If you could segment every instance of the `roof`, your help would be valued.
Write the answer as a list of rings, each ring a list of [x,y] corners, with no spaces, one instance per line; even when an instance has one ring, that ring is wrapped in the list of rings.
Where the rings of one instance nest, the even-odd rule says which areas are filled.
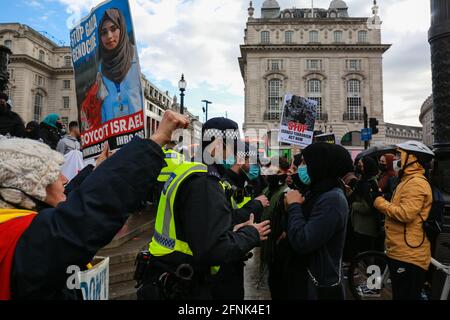
[[[330,4],[330,9],[348,9],[348,7],[344,0],[333,0]]]
[[[262,6],[262,9],[279,9],[280,7],[277,1],[275,0],[265,0]]]

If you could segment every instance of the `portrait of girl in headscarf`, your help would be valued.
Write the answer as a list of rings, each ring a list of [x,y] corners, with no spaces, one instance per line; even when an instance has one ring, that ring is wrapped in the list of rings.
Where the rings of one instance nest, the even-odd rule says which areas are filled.
[[[141,88],[140,82],[141,78],[137,52],[135,45],[130,40],[124,15],[118,8],[112,8],[105,11],[99,25],[99,60],[100,62],[97,77],[97,98],[102,101],[101,114],[101,123],[117,118],[134,114],[142,108],[143,104]]]

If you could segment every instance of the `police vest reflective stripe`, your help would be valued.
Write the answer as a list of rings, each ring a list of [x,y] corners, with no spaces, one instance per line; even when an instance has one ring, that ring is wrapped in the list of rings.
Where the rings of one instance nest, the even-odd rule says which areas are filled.
[[[207,173],[207,166],[200,163],[194,163],[186,162],[177,166],[168,178],[165,184],[160,198],[155,225],[155,234],[149,246],[150,253],[154,256],[164,256],[176,252],[180,252],[192,256],[193,254],[188,244],[178,239],[177,238],[174,215],[174,206],[176,194],[181,183],[191,175],[197,173]]]
[[[232,195],[228,196],[227,193],[228,192],[230,191],[233,192],[233,188],[231,184],[227,181],[225,180],[221,180],[220,183],[226,194],[228,199],[226,200],[229,200],[232,207],[232,209],[237,209],[239,208],[237,203]]]
[[[171,149],[167,150],[163,148],[163,151],[165,155],[165,161],[167,165],[167,166],[162,169],[160,174],[157,179],[158,182],[166,182],[169,178],[172,173],[175,169],[176,168],[185,161],[185,156]]]
[[[238,204],[238,208],[241,208],[251,201],[253,199],[250,197],[244,197],[243,201],[242,202]]]

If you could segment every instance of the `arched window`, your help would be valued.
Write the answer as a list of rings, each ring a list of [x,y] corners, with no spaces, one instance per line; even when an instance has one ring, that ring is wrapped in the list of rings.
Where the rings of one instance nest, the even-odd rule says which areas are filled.
[[[43,96],[39,93],[38,92],[35,96],[34,101],[34,111],[33,120],[37,122],[40,122],[41,118],[43,103]]]
[[[308,95],[308,99],[313,100],[317,102],[317,109],[316,107],[317,115],[317,120],[324,120],[322,108],[322,85],[320,80],[316,79],[312,79],[307,82],[308,87],[307,90]]]
[[[279,119],[282,101],[283,100],[282,93],[282,80],[277,79],[273,79],[268,82],[268,116],[267,120],[274,120]]]
[[[262,31],[261,34],[261,43],[266,44],[270,43],[270,35],[269,31]]]
[[[341,43],[342,41],[343,36],[343,32],[341,31],[334,31],[334,42],[337,43]]]
[[[309,34],[309,42],[314,43],[318,43],[319,41],[319,32],[317,31],[310,31]]]
[[[39,53],[39,60],[43,62],[45,59],[45,54],[43,50],[40,50]]]
[[[367,31],[359,31],[358,34],[358,43],[367,43]]]
[[[4,46],[9,47],[7,48],[12,49],[12,41],[10,40],[5,40],[4,42]]]
[[[293,36],[294,32],[292,31],[286,31],[285,34],[285,43],[290,44],[293,42]]]
[[[72,64],[72,58],[70,56],[66,56],[64,57],[65,63],[65,67],[70,67],[72,66],[71,62]]]
[[[355,120],[359,121],[363,118],[361,110],[362,106],[361,95],[361,81],[354,79],[352,79],[347,82],[347,118],[344,120]]]

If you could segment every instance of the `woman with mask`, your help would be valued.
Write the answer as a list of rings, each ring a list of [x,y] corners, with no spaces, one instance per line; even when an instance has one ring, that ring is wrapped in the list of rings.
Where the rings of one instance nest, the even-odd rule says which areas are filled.
[[[378,188],[377,176],[378,174],[378,167],[376,161],[370,157],[365,157],[358,161],[358,167],[361,174],[361,178],[357,183],[350,199],[351,207],[351,222],[354,233],[356,254],[371,250],[377,249],[376,247],[377,239],[380,235],[381,227],[381,218],[379,214],[373,207],[373,200],[371,196],[371,190]],[[383,250],[381,246],[378,250]]]
[[[379,168],[380,172],[379,181],[379,187],[383,193],[385,199],[390,200],[396,184],[396,179],[397,175],[395,171],[393,166],[395,157],[393,154],[386,154],[381,156],[379,160]]]
[[[344,291],[342,281],[342,258],[348,213],[348,206],[345,194],[345,188],[341,178],[352,169],[352,160],[347,150],[340,146],[323,143],[316,143],[303,150],[303,156],[311,182],[310,189],[304,196],[297,191],[289,192],[285,198],[285,203],[288,213],[288,236],[290,243],[296,252],[301,255],[309,255],[308,264],[308,299],[315,299],[324,300],[329,299],[344,300]]]
[[[62,123],[58,114],[49,114],[41,123],[39,129],[39,134],[44,143],[51,147],[51,149],[56,150],[57,144],[62,137],[61,132],[63,127]]]

